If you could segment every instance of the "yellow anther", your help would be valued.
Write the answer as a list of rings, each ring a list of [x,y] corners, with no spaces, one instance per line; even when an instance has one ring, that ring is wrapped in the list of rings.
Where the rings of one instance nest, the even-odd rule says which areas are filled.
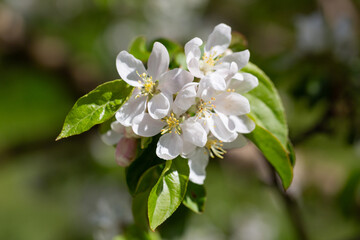
[[[143,86],[139,86],[138,88],[140,91],[140,93],[134,98],[137,98],[141,96],[146,96],[150,95],[152,96],[155,91],[155,87],[156,83],[153,81],[152,76],[150,76],[145,73],[140,74],[137,72],[136,71],[137,75],[144,81],[138,80],[138,82]]]
[[[213,98],[212,96],[211,100],[206,102],[201,99],[200,98],[200,102],[198,106],[198,110],[196,114],[196,116],[199,120],[200,119],[203,117],[207,118],[205,117],[211,116],[212,113],[216,106],[211,102],[215,100],[214,96]]]
[[[165,117],[164,120],[166,122],[167,126],[161,130],[161,134],[170,133],[172,133],[174,131],[175,133],[180,135],[181,133],[180,123],[179,121],[176,117],[174,113],[171,113],[169,117]]]
[[[223,145],[222,141],[215,139],[208,139],[208,140],[205,146],[208,150],[210,157],[214,158],[215,156],[219,158],[223,159],[223,156],[226,152],[227,151],[223,149]]]

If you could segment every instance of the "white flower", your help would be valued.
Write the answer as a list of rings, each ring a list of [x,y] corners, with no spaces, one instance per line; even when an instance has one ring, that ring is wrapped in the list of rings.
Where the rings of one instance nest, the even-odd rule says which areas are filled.
[[[116,114],[116,119],[125,126],[131,126],[134,118],[144,113],[146,109],[152,118],[156,119],[160,119],[166,116],[169,112],[172,101],[172,95],[180,90],[185,84],[190,82],[193,80],[193,76],[188,72],[182,69],[175,69],[168,71],[169,63],[169,55],[165,46],[158,42],[155,42],[150,56],[148,62],[148,68],[146,72],[143,63],[132,55],[125,51],[120,52],[117,57],[116,64],[118,72],[122,79],[130,85],[136,87],[133,92],[130,98],[119,110]]]
[[[162,135],[159,139],[157,146],[156,153],[158,157],[166,160],[175,159],[178,155],[183,153],[184,145],[187,145],[202,147],[206,144],[207,138],[207,134],[205,130],[198,121],[197,123],[193,117],[185,120],[177,118],[177,117],[173,112],[161,120],[151,118],[148,113],[144,113],[134,118],[133,127],[134,132],[140,136],[151,137],[161,133]]]
[[[190,72],[196,77],[201,79],[205,78],[208,83],[217,90],[225,90],[225,82],[226,78],[233,76],[236,72],[247,64],[249,60],[249,50],[229,54],[225,56],[225,52],[227,51],[231,41],[231,28],[224,24],[220,24],[215,27],[213,31],[209,36],[202,53],[201,48],[203,41],[199,38],[194,38],[185,45],[185,52],[187,65]]]

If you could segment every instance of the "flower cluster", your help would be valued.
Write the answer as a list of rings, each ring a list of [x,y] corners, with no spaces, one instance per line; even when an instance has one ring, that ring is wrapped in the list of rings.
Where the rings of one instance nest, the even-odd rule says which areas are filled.
[[[189,159],[190,173],[190,180],[198,184],[203,184],[205,177],[205,168],[210,157],[217,157],[222,158],[228,148],[245,146],[246,141],[242,134],[251,132],[255,127],[254,122],[245,115],[250,112],[249,101],[242,94],[252,89],[258,85],[257,77],[247,73],[239,72],[249,61],[249,50],[234,53],[228,48],[231,41],[231,28],[224,24],[219,24],[214,29],[205,43],[199,38],[195,38],[186,43],[185,48],[186,61],[188,71],[180,68],[169,70],[169,55],[167,49],[160,42],[155,42],[147,64],[147,70],[141,61],[125,51],[121,51],[117,57],[116,64],[118,72],[123,80],[130,85],[135,87],[130,98],[116,113],[116,120],[105,138],[121,142],[117,146],[127,144],[124,140],[124,129],[130,129],[132,136],[149,137],[161,134],[157,144],[156,153],[158,157],[167,160],[173,159],[180,155],[185,158]]]

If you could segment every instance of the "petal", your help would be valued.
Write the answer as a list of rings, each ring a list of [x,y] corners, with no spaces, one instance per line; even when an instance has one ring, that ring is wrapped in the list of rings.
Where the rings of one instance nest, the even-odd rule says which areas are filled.
[[[255,128],[255,124],[250,118],[245,115],[240,116],[236,116],[232,115],[233,116],[229,116],[230,121],[233,122],[235,131],[241,133],[248,133],[252,132]]]
[[[214,72],[206,76],[200,80],[200,85],[203,84],[203,87],[207,88],[208,87],[212,88],[215,90],[222,91],[226,89],[226,83],[224,77],[226,76],[223,76],[220,74],[216,72]]]
[[[195,58],[193,59],[199,60],[201,56],[201,52],[200,47],[203,43],[203,41],[199,38],[196,37],[194,38],[185,44],[184,50],[185,52],[187,64],[191,59]]]
[[[154,81],[159,79],[160,76],[168,70],[169,64],[169,55],[167,50],[165,46],[159,42],[155,42],[153,46],[153,48],[148,61],[148,71],[149,75],[153,77]]]
[[[214,136],[219,140],[223,141],[224,142],[230,142],[236,139],[237,135],[238,135],[235,131],[231,131],[229,128],[229,121],[228,117],[223,114],[219,112],[216,112],[216,114],[212,114],[208,119],[207,117],[207,122],[209,129]]]
[[[127,126],[131,126],[132,122],[135,117],[144,113],[146,106],[146,102],[147,98],[146,96],[142,96],[137,98],[136,97],[139,92],[139,90],[138,89],[134,89],[133,93],[130,99],[124,104],[122,106],[117,112],[115,116],[116,116],[116,118],[122,125]]]
[[[237,75],[238,69],[237,64],[234,62],[229,63],[225,62],[221,63],[223,64],[219,64],[215,66],[216,71],[215,72],[220,75],[224,78],[228,86],[228,82],[233,78],[236,73]]]
[[[235,140],[231,142],[225,142],[223,146],[224,149],[231,149],[244,147],[247,143],[248,142],[246,138],[241,134],[239,134]]]
[[[204,182],[206,175],[206,168],[208,164],[209,160],[209,156],[207,151],[203,148],[198,148],[194,151],[188,156],[189,160],[190,175],[189,176],[190,181],[194,182],[194,183],[202,185]]]
[[[125,51],[121,51],[118,55],[116,60],[116,64],[117,70],[121,78],[130,85],[133,86],[137,87],[142,85],[137,81],[141,80],[141,78],[137,75],[139,74],[146,73],[146,71],[142,62],[134,57],[134,56]]]
[[[170,160],[175,158],[182,152],[183,146],[183,141],[181,137],[177,134],[174,132],[170,133],[168,133],[161,136],[157,144],[157,146],[156,153],[158,157],[166,160]]]
[[[214,54],[215,57],[224,53],[230,44],[231,40],[231,29],[228,25],[224,24],[220,24],[215,27],[213,31],[209,36],[207,41],[205,45],[205,49],[204,49],[207,54]]]
[[[250,56],[250,54],[248,50],[243,50],[245,51],[237,52],[236,52],[232,54],[225,56],[224,57],[220,59],[218,63],[227,62],[232,63],[230,62],[235,62],[238,66],[238,68],[239,70],[246,66],[248,64]]]
[[[183,139],[186,141],[191,143],[199,147],[204,147],[207,141],[207,134],[205,130],[200,123],[189,119],[190,120],[185,120],[181,125]]]
[[[168,92],[172,94],[174,94],[181,90],[185,84],[192,82],[194,78],[192,74],[182,69],[178,68],[169,71],[162,75],[159,80],[159,84],[158,88],[159,90]]]
[[[250,106],[249,102],[247,98],[237,93],[233,92],[225,92],[216,96],[216,100],[212,103],[216,106],[216,110],[226,115],[241,115],[246,114],[250,112]]]
[[[186,111],[187,110],[194,104],[195,104],[195,99],[197,95],[196,90],[198,83],[193,83],[193,82],[185,85],[179,92],[176,97],[174,101],[174,105],[178,108]]]
[[[200,71],[199,62],[199,61],[194,58],[190,60],[187,64],[188,70],[191,71],[189,72],[195,76],[193,77],[202,78],[204,75],[202,71]]]
[[[165,123],[160,120],[155,120],[147,113],[146,113],[136,116],[133,121],[132,128],[135,133],[140,136],[147,137],[155,136],[156,134],[160,133],[161,129],[165,126]]]
[[[168,97],[163,93],[159,93],[151,98],[148,103],[148,111],[151,117],[155,119],[160,119],[166,116],[168,113],[170,109],[170,105],[171,105]]]
[[[108,145],[114,145],[118,143],[119,141],[123,136],[123,134],[120,134],[114,131],[110,130],[101,135],[101,138],[104,143]]]
[[[183,149],[181,154],[183,158],[187,158],[187,155],[194,151],[197,147],[193,144],[189,142],[185,141],[184,142],[184,137],[183,140]]]
[[[115,157],[117,164],[123,167],[125,167],[129,166],[131,162],[135,160],[136,154],[137,144],[137,140],[133,138],[122,138],[117,145],[115,155]]]
[[[125,126],[120,123],[121,122],[115,121],[110,124],[112,125],[110,125],[112,130],[118,133],[123,134],[125,133]]]
[[[245,93],[251,90],[257,86],[258,86],[258,79],[254,75],[247,73],[236,73],[232,78],[228,87],[237,91],[235,92],[241,93]]]

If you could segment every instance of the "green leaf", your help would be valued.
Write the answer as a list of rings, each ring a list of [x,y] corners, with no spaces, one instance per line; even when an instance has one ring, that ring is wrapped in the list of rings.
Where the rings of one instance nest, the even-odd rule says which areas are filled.
[[[146,62],[148,59],[150,55],[150,53],[147,48],[146,45],[146,38],[142,36],[140,36],[133,40],[133,41],[130,45],[129,49],[129,53],[133,55],[136,58],[144,62]]]
[[[251,112],[248,116],[253,119],[256,124],[256,127],[254,131],[246,135],[262,152],[266,158],[273,166],[281,178],[283,186],[286,190],[290,186],[293,176],[293,164],[295,161],[295,156],[288,138],[288,128],[285,117],[284,110],[281,100],[273,84],[263,71],[253,64],[249,63],[242,71],[250,73],[257,77],[260,85],[245,95],[249,99],[251,107]]]
[[[113,81],[107,82],[99,86],[78,100],[68,114],[65,120],[62,131],[56,140],[57,140],[82,133],[88,130],[95,125],[102,123],[111,118],[128,98],[133,88],[121,80],[115,80]]]
[[[159,136],[155,136],[151,143],[149,145],[146,149],[138,149],[138,155],[135,161],[132,162],[130,166],[126,168],[126,179],[127,185],[131,194],[134,196],[139,183],[139,181],[143,174],[150,168],[157,165],[165,163],[165,161],[157,157],[156,153],[155,151]]]
[[[141,137],[141,145],[140,143],[141,149],[146,149],[148,146],[152,141],[152,137]]]
[[[206,191],[204,185],[199,185],[189,181],[186,194],[184,199],[183,202],[184,205],[191,210],[196,213],[200,213],[204,212],[205,205],[206,199]]]
[[[166,161],[166,164],[161,176],[156,184],[152,189],[149,196],[148,203],[148,214],[150,229],[154,231],[156,228],[174,213],[181,203],[185,195],[189,178],[189,171],[188,160],[179,157],[171,161],[171,160]]]

